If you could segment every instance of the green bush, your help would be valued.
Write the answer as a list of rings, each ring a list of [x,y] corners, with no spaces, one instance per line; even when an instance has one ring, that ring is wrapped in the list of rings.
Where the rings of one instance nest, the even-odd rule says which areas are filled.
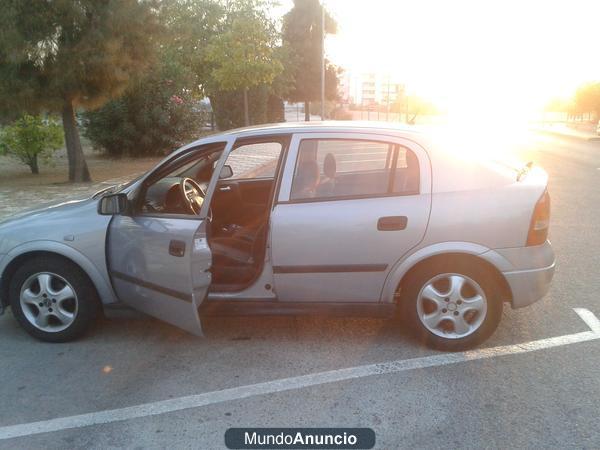
[[[63,143],[63,134],[61,125],[51,120],[45,120],[38,116],[25,115],[0,131],[0,154],[10,156],[29,166],[33,174],[38,174],[39,170],[38,159],[49,159],[54,151],[62,147]]]
[[[164,155],[198,136],[205,114],[197,107],[197,103],[189,91],[184,88],[187,81],[181,72],[181,67],[164,67],[136,83],[120,98],[109,102],[100,109],[82,114],[83,123],[85,128],[84,135],[91,141],[95,148],[104,149],[111,157]]]

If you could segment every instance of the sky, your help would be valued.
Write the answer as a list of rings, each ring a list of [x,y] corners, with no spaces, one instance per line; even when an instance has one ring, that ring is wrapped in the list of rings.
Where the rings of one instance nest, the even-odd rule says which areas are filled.
[[[598,21],[600,17],[600,0],[539,1],[535,0],[445,0],[325,0],[325,5],[338,22],[339,34],[327,37],[326,50],[329,58],[349,72],[376,72],[388,74],[406,84],[408,91],[424,97],[457,115],[478,111],[483,113],[529,115],[540,108],[550,99],[556,97],[568,98],[582,82],[600,80],[600,69]],[[282,13],[291,8],[292,0],[283,0],[279,8]]]

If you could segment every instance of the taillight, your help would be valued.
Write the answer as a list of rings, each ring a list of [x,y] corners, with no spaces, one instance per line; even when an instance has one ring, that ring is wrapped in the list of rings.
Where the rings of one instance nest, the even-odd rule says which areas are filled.
[[[536,205],[532,216],[527,239],[527,246],[541,245],[546,241],[548,233],[550,218],[550,197],[548,192],[546,189],[538,201]]]

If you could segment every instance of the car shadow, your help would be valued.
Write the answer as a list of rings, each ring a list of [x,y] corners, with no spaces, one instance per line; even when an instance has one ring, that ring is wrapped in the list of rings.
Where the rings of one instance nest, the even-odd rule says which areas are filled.
[[[400,319],[342,318],[326,316],[243,316],[227,317],[211,316],[202,318],[202,326],[205,339],[216,341],[284,340],[297,339],[326,339],[327,341],[363,339],[376,336],[385,341],[416,341],[410,332]],[[157,319],[129,309],[120,309],[109,312],[87,336],[93,337],[102,334],[149,336],[155,334],[179,335],[182,340],[194,340],[202,339]]]

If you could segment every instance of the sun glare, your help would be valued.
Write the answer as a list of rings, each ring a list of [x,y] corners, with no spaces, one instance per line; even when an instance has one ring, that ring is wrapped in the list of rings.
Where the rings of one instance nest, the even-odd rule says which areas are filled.
[[[505,123],[539,119],[541,108],[553,97],[571,95],[578,84],[596,78],[600,72],[600,60],[594,56],[597,48],[597,19],[600,15],[600,1],[487,1],[465,0],[449,1],[343,0],[324,0],[325,6],[338,21],[338,34],[327,38],[326,48],[329,58],[350,73],[377,73],[389,75],[405,85],[407,90],[430,100],[454,122],[466,120]]]

